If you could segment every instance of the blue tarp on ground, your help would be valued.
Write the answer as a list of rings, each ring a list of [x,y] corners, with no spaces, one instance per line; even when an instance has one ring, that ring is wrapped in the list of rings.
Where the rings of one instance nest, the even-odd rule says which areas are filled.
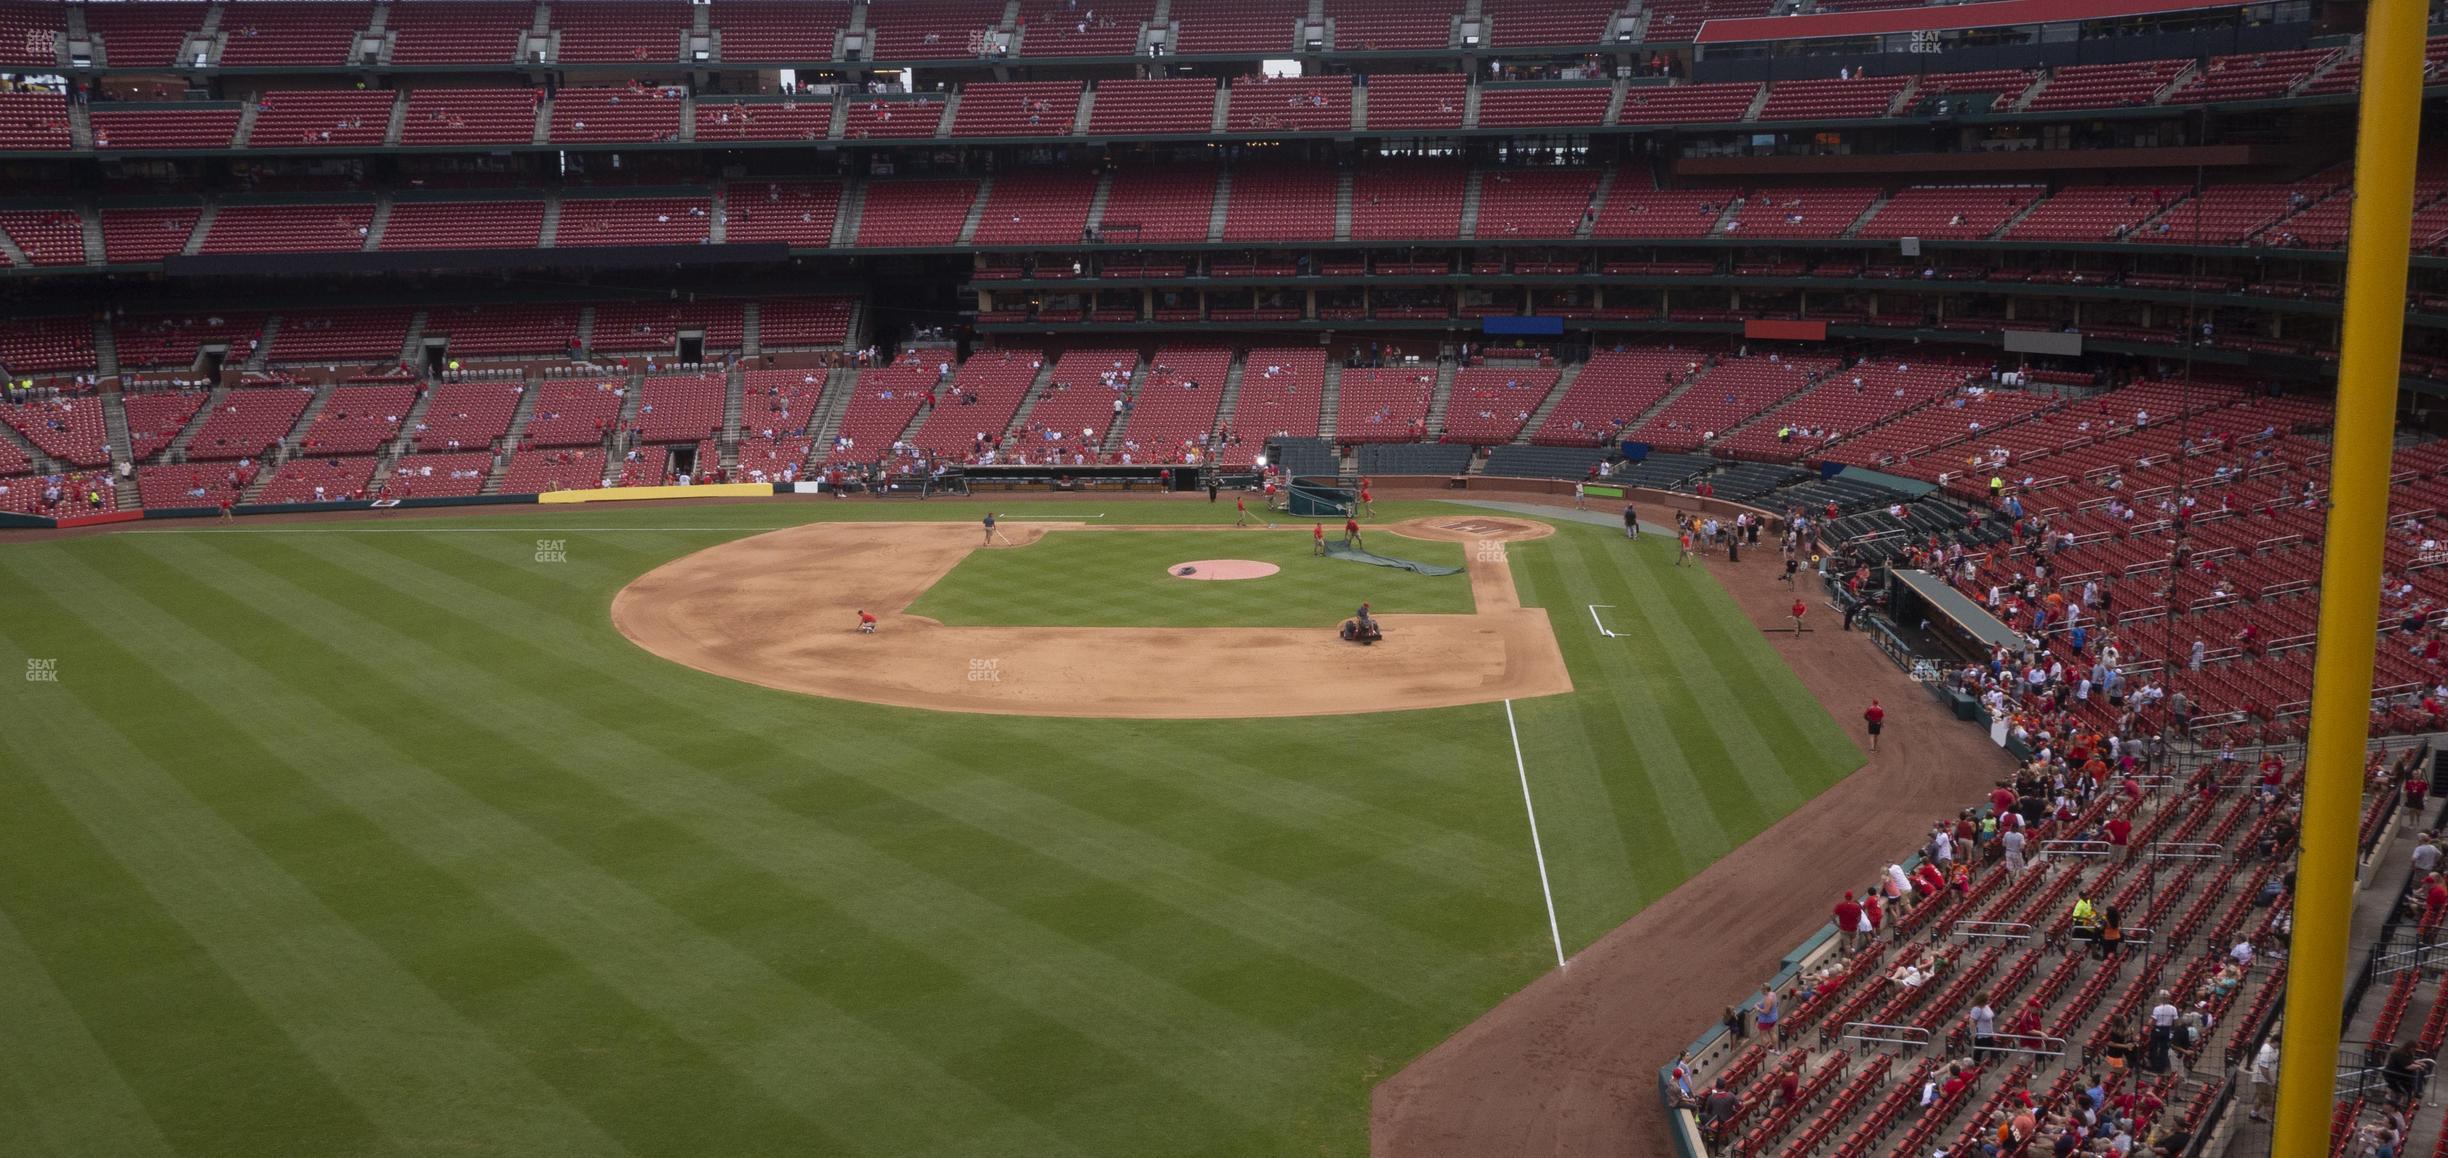
[[[1326,543],[1329,557],[1377,566],[1409,570],[1423,575],[1434,576],[1452,575],[1460,572],[1463,568],[1434,565],[1384,556],[1348,546],[1337,540],[1330,540]]]

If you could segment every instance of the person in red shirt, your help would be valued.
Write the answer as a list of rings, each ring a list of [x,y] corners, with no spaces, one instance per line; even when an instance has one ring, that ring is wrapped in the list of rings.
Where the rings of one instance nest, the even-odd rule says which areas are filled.
[[[1793,604],[1790,610],[1794,633],[1798,635],[1800,631],[1808,609],[1807,605],[1802,599],[1797,599]]]
[[[1361,482],[1359,492],[1360,512],[1374,515],[1372,491],[1365,477]]]
[[[1347,518],[1344,531],[1345,537],[1345,544],[1350,547],[1359,548],[1362,544],[1362,537],[1359,525],[1355,519]]]
[[[1693,552],[1693,539],[1691,531],[1687,527],[1679,533],[1679,553],[1674,565],[1683,566],[1694,557]]]
[[[1324,556],[1327,552],[1322,522],[1313,524],[1313,555]]]
[[[1935,898],[1944,890],[1946,883],[1944,875],[1934,863],[1925,861],[1915,872],[1914,879],[1916,888],[1923,897]]]
[[[1879,701],[1875,698],[1863,714],[1869,741],[1870,749],[1874,752],[1878,750],[1885,713]],[[1802,608],[1802,603],[1796,602],[1796,608]]]
[[[877,629],[877,617],[861,608],[857,613],[859,625],[858,630],[862,633],[874,634]]]
[[[1245,497],[1236,497],[1236,516],[1235,527],[1242,527],[1248,525],[1249,519]]]
[[[1882,928],[1885,914],[1884,905],[1877,892],[1873,891],[1865,895],[1861,902],[1863,918],[1869,927],[1873,939],[1878,930]]]
[[[1864,938],[1859,932],[1863,908],[1849,889],[1833,909],[1833,916],[1839,937],[1839,943],[1845,946],[1848,952],[1859,945]]]
[[[2130,853],[2131,822],[2121,815],[2111,817],[2103,826],[2110,844],[2118,850],[2117,854],[2121,860],[2127,858]]]

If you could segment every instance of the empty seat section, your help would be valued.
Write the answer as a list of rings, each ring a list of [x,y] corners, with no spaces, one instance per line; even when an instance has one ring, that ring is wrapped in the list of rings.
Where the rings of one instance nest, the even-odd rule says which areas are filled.
[[[85,262],[84,239],[84,218],[74,210],[36,210],[0,213],[0,229],[38,266],[81,265]]]
[[[1098,180],[1094,173],[1044,173],[1018,172],[997,177],[989,194],[972,241],[978,246],[1077,243],[1084,233]]]
[[[1227,127],[1235,132],[1320,131],[1347,132],[1351,129],[1352,83],[1349,76],[1287,78],[1243,77],[1234,81],[1228,96]]]
[[[534,6],[526,3],[498,3],[491,0],[394,0],[384,23],[390,39],[389,63],[394,65],[503,64],[520,58],[522,44],[534,17]]]
[[[693,442],[722,435],[724,426],[727,388],[723,374],[708,374],[648,377],[642,383],[633,426],[641,440],[650,443]]]
[[[2184,60],[2154,60],[2128,63],[2068,66],[2056,69],[2026,108],[2035,111],[2087,108],[2127,107],[2150,104],[2189,64]]]
[[[1330,240],[1334,237],[1338,180],[1334,172],[1320,168],[1244,166],[1233,171],[1223,238],[1228,241]]]
[[[397,461],[381,489],[381,497],[390,499],[464,497],[480,494],[493,466],[493,456],[488,452],[468,453],[429,453],[404,456]]]
[[[1985,372],[1987,366],[1941,359],[1877,358],[1835,371],[1810,391],[1746,426],[1721,444],[1720,451],[1738,458],[1767,461],[1793,461],[1815,457],[1830,444],[1937,401],[1961,387],[1972,374]]]
[[[1642,36],[1646,42],[1672,42],[1694,40],[1702,24],[1711,19],[1735,19],[1767,16],[1775,0],[1646,0],[1643,6],[1647,14]]]
[[[540,448],[521,450],[511,455],[498,489],[501,494],[538,494],[569,490],[589,490],[601,488],[606,466],[606,454],[601,448]]]
[[[1706,370],[1677,398],[1628,433],[1628,437],[1668,451],[1690,451],[1731,430],[1735,425],[1762,415],[1781,400],[1811,385],[1813,377],[1835,368],[1835,360],[1826,357],[1764,355],[1726,359]]]
[[[955,245],[977,196],[978,182],[964,179],[873,182],[867,187],[856,243],[866,247],[941,246]]]
[[[1627,125],[1732,123],[1743,120],[1761,88],[1756,83],[1723,83],[1661,86],[1637,86],[1629,88],[1618,116],[1618,123]]]
[[[1885,116],[1910,79],[1905,77],[1861,77],[1849,79],[1782,81],[1773,84],[1759,114],[1759,120],[1865,118]]]
[[[1468,178],[1467,170],[1458,162],[1429,162],[1412,164],[1382,164],[1363,167],[1352,176],[1351,238],[1356,241],[1373,240],[1452,239],[1458,237]]]
[[[123,404],[130,442],[129,450],[135,461],[147,459],[170,445],[209,399],[209,392],[197,390],[177,390],[123,395]]]
[[[1154,16],[1155,0],[1098,0],[1093,5],[1062,0],[1019,0],[1020,55],[1032,57],[1130,56],[1136,52],[1144,26]]]
[[[311,389],[285,388],[233,389],[210,407],[204,420],[184,450],[191,461],[222,460],[257,457],[288,435],[315,395]]]
[[[1914,186],[1898,192],[1877,210],[1858,232],[1858,237],[1888,239],[1907,237],[1958,239],[1986,239],[2017,214],[2046,195],[2043,186]]]
[[[869,59],[880,61],[912,61],[958,59],[983,56],[990,34],[1000,26],[1006,9],[1003,0],[894,0],[889,4],[871,5],[866,22],[870,45]]]
[[[2238,244],[2301,206],[2307,206],[2327,195],[2338,186],[2333,177],[2321,177],[2294,184],[2244,184],[2209,187],[2169,208],[2160,221],[2131,235],[2135,240],[2179,244]]]
[[[401,354],[413,312],[402,308],[372,308],[302,312],[284,310],[269,356],[272,363],[396,361]]]
[[[100,397],[72,395],[17,403],[0,403],[0,419],[23,435],[39,452],[72,466],[101,466],[110,463],[111,457],[104,404]]]
[[[64,39],[65,6],[36,0],[8,0],[0,5],[0,65],[51,67],[59,63],[59,48]]]
[[[684,0],[586,0],[582,3],[558,3],[551,6],[550,15],[557,38],[557,60],[572,63],[632,61],[649,62],[673,62],[679,58],[684,37],[692,23],[692,6]]]
[[[1195,166],[1133,167],[1114,173],[1099,227],[1101,237],[1114,242],[1204,242],[1208,236],[1218,176],[1213,168]]]
[[[1343,52],[1445,49],[1453,42],[1453,22],[1460,6],[1452,0],[1326,0],[1324,10],[1332,28],[1333,48]]]
[[[1047,388],[1030,412],[1024,433],[1009,448],[1030,462],[1100,462],[1101,447],[1119,418],[1114,401],[1128,397],[1137,375],[1139,360],[1134,350],[1089,348],[1067,351],[1054,365]]]
[[[829,135],[834,111],[830,101],[788,98],[779,100],[699,101],[696,108],[695,139],[702,141],[741,140],[780,140],[821,141]]]
[[[1552,446],[1597,446],[1612,443],[1618,433],[1663,399],[1696,365],[1699,353],[1662,347],[1637,347],[1597,353],[1588,361],[1534,435],[1533,443]]]
[[[1256,348],[1245,354],[1242,384],[1232,412],[1219,429],[1224,441],[1218,452],[1218,463],[1227,466],[1250,466],[1271,437],[1314,438],[1319,432],[1325,370],[1325,352],[1313,346],[1304,348]]]
[[[223,67],[303,66],[337,66],[350,62],[358,33],[371,24],[372,4],[321,0],[315,3],[300,3],[295,0],[238,0],[224,5],[218,26],[223,36],[218,63]]]
[[[1144,133],[1205,133],[1211,128],[1217,81],[1212,78],[1184,77],[1143,80],[1104,80],[1097,85],[1090,115],[1089,132],[1096,135]]]
[[[209,11],[205,3],[102,3],[86,5],[85,18],[87,30],[101,46],[102,63],[113,69],[162,68],[178,63],[189,32],[200,29]]]
[[[1466,112],[1467,82],[1463,76],[1448,73],[1383,75],[1366,78],[1367,89],[1366,126],[1373,130],[1426,129],[1460,129]]]
[[[97,107],[90,114],[95,149],[110,151],[154,149],[223,149],[230,145],[242,112],[236,105],[218,104],[208,107],[149,107],[141,110]]]
[[[1481,238],[1528,237],[1574,237],[1586,215],[1594,215],[1599,173],[1589,170],[1531,169],[1482,171],[1474,235]]]
[[[965,87],[950,130],[953,136],[1058,136],[1070,134],[1083,88],[1082,81],[1057,82],[974,83]]]
[[[488,450],[507,433],[522,396],[522,388],[514,384],[495,382],[445,383],[434,386],[425,411],[408,436],[418,452]]]
[[[1296,34],[1309,9],[1306,0],[1176,0],[1168,10],[1180,38],[1173,48],[1177,56],[1210,53],[1283,53],[1293,48]]]
[[[1371,369],[1343,369],[1340,376],[1335,442],[1346,445],[1411,441],[1424,436],[1425,420],[1435,391],[1437,375],[1433,367],[1409,366]]]
[[[1601,44],[1613,40],[1613,17],[1627,6],[1622,0],[1483,0],[1482,11],[1488,20],[1488,42],[1494,47],[1539,46],[1577,47]]]
[[[1479,127],[1597,126],[1604,123],[1613,90],[1605,86],[1484,87],[1480,96]]]
[[[468,89],[416,89],[409,94],[399,142],[404,145],[479,144],[526,144],[535,140],[536,110],[542,98],[541,90],[513,88],[476,88]]]
[[[283,148],[381,145],[387,134],[396,94],[386,91],[282,90],[260,93],[255,99],[257,114],[246,141],[250,148]]]
[[[1150,360],[1125,421],[1119,455],[1128,455],[1133,462],[1187,462],[1194,450],[1201,453],[1214,426],[1233,355],[1227,348],[1169,345],[1156,351]]]
[[[744,327],[744,309],[740,301],[708,298],[692,302],[653,301],[604,303],[597,306],[588,346],[598,352],[676,354],[679,334],[686,331],[702,335],[707,361],[741,349]]]
[[[266,315],[259,313],[236,313],[227,315],[201,314],[133,316],[113,322],[113,337],[118,359],[123,367],[188,369],[197,365],[202,351],[207,346],[227,346],[231,362],[245,360],[262,333]]]
[[[1510,442],[1544,401],[1558,379],[1558,370],[1533,366],[1511,367],[1480,366],[1461,369],[1456,373],[1445,414],[1442,441],[1484,446]]]
[[[930,351],[923,365],[911,358],[894,365],[859,370],[837,430],[837,439],[849,439],[847,448],[838,446],[828,461],[862,463],[880,462],[889,455],[893,443],[910,425],[939,381],[936,359],[952,360],[950,349]]]
[[[842,297],[812,297],[804,298],[767,299],[759,304],[759,345],[762,350],[838,347],[846,340],[853,303],[853,299]]]
[[[299,437],[296,448],[300,454],[313,457],[374,453],[401,434],[401,423],[413,405],[418,391],[414,385],[380,386],[333,386],[322,409]]]
[[[2326,47],[2212,57],[2206,70],[2197,71],[2170,96],[2170,103],[2204,103],[2217,101],[2267,99],[2286,96],[2298,84],[2306,80],[2340,50]]]
[[[744,182],[731,184],[725,197],[726,239],[732,243],[782,242],[799,247],[818,248],[831,244],[839,208],[842,186],[830,180],[799,182]]]
[[[705,243],[711,231],[709,201],[704,198],[570,198],[564,200],[553,244],[564,247],[631,245],[689,245]]]
[[[625,380],[549,379],[532,386],[535,396],[532,412],[519,436],[522,448],[596,446],[616,428],[624,402]]]
[[[659,142],[678,138],[682,104],[674,90],[655,88],[561,88],[553,98],[550,128],[551,141],[573,143],[610,141]]]
[[[52,92],[16,92],[0,94],[0,150],[32,151],[37,150],[67,150],[73,147],[69,116],[64,95]]]
[[[372,205],[271,205],[223,205],[212,219],[200,253],[346,251],[364,248],[375,210]]]
[[[978,352],[959,366],[950,387],[910,440],[928,454],[964,461],[976,459],[978,450],[998,445],[1042,367],[1042,354],[1025,350],[1004,349]]]
[[[153,262],[184,250],[201,215],[197,208],[177,209],[106,209],[101,211],[100,220],[105,242],[105,260],[111,264]]]
[[[476,306],[429,310],[422,333],[429,338],[447,338],[447,352],[451,359],[487,355],[565,353],[577,336],[580,311],[574,304]]]
[[[76,317],[0,318],[0,367],[19,375],[92,369],[96,363],[94,326],[90,318]]]
[[[1879,196],[1876,188],[1813,186],[1757,192],[1747,198],[1719,234],[1727,236],[1798,238],[1836,238],[1861,218]]]
[[[242,468],[229,460],[186,464],[141,466],[136,474],[140,504],[149,509],[215,507],[226,501],[234,504],[261,468],[254,463]]]
[[[2119,238],[2159,211],[2148,189],[2119,187],[2078,187],[2063,189],[2045,200],[2004,232],[2005,240],[2046,241],[2104,241]]]
[[[1728,188],[1661,190],[1647,188],[1646,173],[1620,172],[1593,230],[1594,236],[1609,238],[1697,238],[1712,235],[1719,217],[1735,199],[1738,191]]]
[[[941,124],[944,101],[924,99],[892,100],[853,97],[846,106],[844,134],[849,139],[917,139],[935,136]]]
[[[718,35],[720,59],[727,61],[816,62],[835,58],[839,34],[848,24],[851,5],[844,0],[716,0],[710,17]]]
[[[383,250],[406,250],[466,248],[534,248],[538,243],[546,207],[543,201],[395,201],[378,245]]]

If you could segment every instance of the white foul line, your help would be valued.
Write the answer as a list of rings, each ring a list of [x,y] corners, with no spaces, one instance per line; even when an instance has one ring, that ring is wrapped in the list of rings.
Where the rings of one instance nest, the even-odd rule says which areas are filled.
[[[1611,608],[1615,605],[1587,605],[1594,623],[1602,635],[1609,638],[1616,638],[1617,634],[1606,628],[1596,612],[1601,608]]]
[[[1504,704],[1522,789],[1544,896],[1552,939],[1559,968],[1566,966],[1555,914],[1552,892],[1545,863],[1520,744],[1511,701],[1507,699]]]

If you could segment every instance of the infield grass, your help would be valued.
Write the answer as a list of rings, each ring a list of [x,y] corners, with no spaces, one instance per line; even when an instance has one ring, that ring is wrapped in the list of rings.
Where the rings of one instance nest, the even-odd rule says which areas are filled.
[[[288,526],[190,524],[0,549],[0,1025],[0,1153],[90,1155],[1365,1155],[1371,1087],[1550,967],[1554,961],[1501,705],[1338,718],[1169,722],[942,715],[792,696],[682,669],[632,646],[608,625],[611,595],[653,565],[743,534],[818,518],[975,519],[977,503],[770,502]],[[1569,523],[1555,537],[1510,547],[1524,601],[1549,606],[1578,692],[1515,704],[1566,945],[1576,950],[1862,761],[1704,572],[1671,568],[1668,545]],[[1113,521],[1179,522],[1211,512],[1204,502],[1110,505]],[[1060,503],[997,503],[1005,514],[1080,514]],[[1610,603],[1611,641],[1586,626],[1589,602]],[[1385,504],[1382,520],[1456,509]],[[1066,591],[1009,614],[1053,616]]]
[[[1474,608],[1470,577],[1464,573],[1436,576],[1316,556],[1307,530],[1272,530],[1108,533],[1057,531],[1023,547],[972,552],[910,608],[911,613],[954,625],[1334,627],[1368,600],[1373,612],[1468,614]],[[1366,541],[1377,554],[1455,568],[1464,566],[1463,544],[1415,540],[1384,534]],[[1179,563],[1214,558],[1247,559],[1279,565],[1276,575],[1247,580],[1201,581],[1175,577],[1169,570]]]

